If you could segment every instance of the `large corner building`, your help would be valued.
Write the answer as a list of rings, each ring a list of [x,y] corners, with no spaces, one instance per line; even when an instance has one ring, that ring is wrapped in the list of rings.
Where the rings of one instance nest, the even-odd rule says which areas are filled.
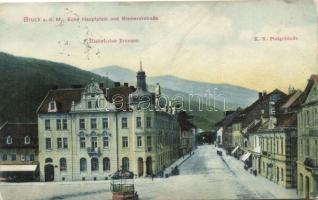
[[[177,159],[180,146],[180,128],[173,108],[159,106],[160,88],[156,88],[156,93],[148,92],[145,73],[141,65],[137,75],[137,87],[129,87],[126,83],[122,86],[117,82],[113,88],[107,88],[93,81],[84,88],[57,89],[49,91],[37,111],[38,117],[39,149],[40,177],[41,181],[58,181],[103,180],[107,179],[120,168],[131,171],[137,176],[145,176],[159,173]]]

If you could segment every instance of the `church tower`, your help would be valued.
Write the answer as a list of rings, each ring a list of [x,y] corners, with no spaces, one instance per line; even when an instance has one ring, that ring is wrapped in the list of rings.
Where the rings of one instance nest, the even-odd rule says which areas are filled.
[[[139,88],[145,91],[147,91],[146,78],[145,72],[143,71],[142,66],[142,62],[140,59],[140,69],[137,73],[137,89]]]

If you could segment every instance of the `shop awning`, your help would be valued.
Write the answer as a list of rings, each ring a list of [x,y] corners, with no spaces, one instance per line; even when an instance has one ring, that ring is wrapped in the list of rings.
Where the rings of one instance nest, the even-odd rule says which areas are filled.
[[[238,150],[239,146],[234,147],[236,148],[230,153],[233,154]]]
[[[0,172],[32,172],[36,170],[37,166],[38,165],[0,165]]]
[[[242,156],[241,160],[244,161],[245,161],[250,157],[251,153],[249,152],[247,153],[246,153]]]

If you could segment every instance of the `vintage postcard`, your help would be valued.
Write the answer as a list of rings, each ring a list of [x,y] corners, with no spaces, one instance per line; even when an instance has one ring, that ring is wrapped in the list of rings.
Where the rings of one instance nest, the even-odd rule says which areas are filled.
[[[190,1],[98,2],[66,2],[0,3],[0,200],[101,199],[123,200],[128,199],[188,199],[281,199],[318,198],[318,82],[317,59],[317,6],[314,0],[250,0],[246,1],[212,1],[194,2]]]

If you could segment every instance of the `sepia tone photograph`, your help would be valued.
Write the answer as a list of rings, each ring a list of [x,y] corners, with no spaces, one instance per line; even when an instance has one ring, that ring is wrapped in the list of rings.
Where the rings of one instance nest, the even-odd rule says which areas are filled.
[[[0,0],[0,200],[53,200],[58,199],[75,200],[180,200],[241,199],[318,199],[318,97],[317,0],[283,0],[191,1],[51,2],[5,2]]]

